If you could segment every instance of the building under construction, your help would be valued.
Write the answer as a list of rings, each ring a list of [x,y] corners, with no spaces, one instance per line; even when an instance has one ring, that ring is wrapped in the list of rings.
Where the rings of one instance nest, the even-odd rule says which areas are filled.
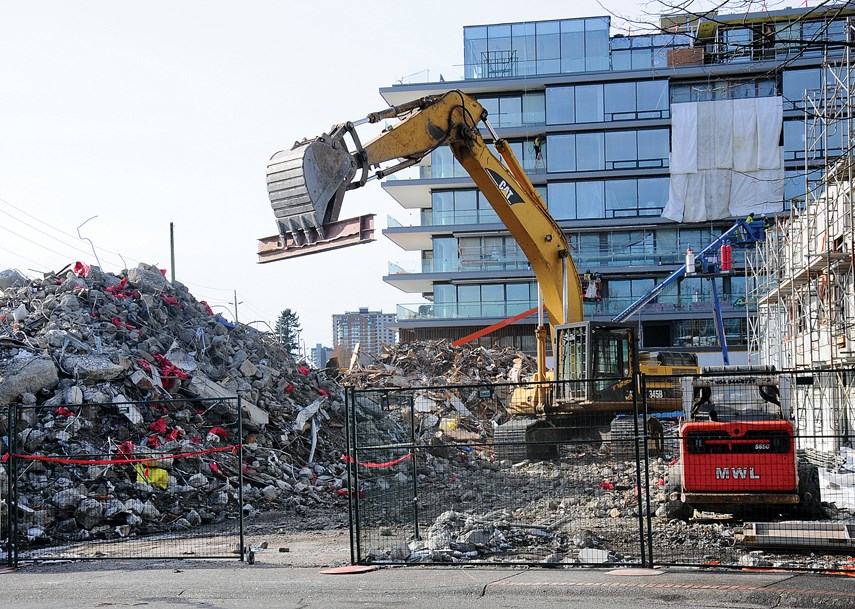
[[[816,80],[815,86],[806,91],[801,103],[790,102],[804,113],[804,197],[789,201],[789,210],[768,226],[764,243],[759,244],[753,256],[746,256],[748,301],[756,304],[757,317],[749,317],[749,351],[750,363],[774,365],[777,369],[806,371],[796,377],[793,408],[802,448],[833,454],[851,441],[855,427],[855,391],[851,369],[855,362],[855,267],[852,262],[855,245],[855,211],[852,206],[853,160],[852,150],[855,89],[851,67],[851,48],[847,48],[842,56],[805,76]],[[855,40],[855,22],[850,19],[846,28],[849,45]]]

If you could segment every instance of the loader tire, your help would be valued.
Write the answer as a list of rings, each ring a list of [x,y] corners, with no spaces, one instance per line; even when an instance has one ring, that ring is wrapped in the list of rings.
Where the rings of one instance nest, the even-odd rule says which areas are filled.
[[[815,520],[820,519],[823,515],[820,492],[820,483],[818,469],[815,465],[808,463],[800,463],[798,467],[798,475],[799,479],[798,488],[798,492],[800,500],[796,507],[796,514],[798,518],[806,520]]]

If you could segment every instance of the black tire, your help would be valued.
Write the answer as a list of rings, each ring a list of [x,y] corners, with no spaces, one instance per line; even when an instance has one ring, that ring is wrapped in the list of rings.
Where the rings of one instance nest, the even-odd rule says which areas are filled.
[[[817,466],[807,463],[800,463],[798,467],[798,492],[800,500],[795,510],[797,517],[806,520],[816,520],[822,518],[823,514],[821,502],[819,473]]]

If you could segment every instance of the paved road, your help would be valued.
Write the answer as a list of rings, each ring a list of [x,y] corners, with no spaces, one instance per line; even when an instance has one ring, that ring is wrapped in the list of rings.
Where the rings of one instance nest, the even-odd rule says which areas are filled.
[[[178,609],[339,609],[360,607],[408,609],[541,608],[560,606],[567,608],[616,609],[657,607],[730,608],[855,608],[855,579],[843,576],[783,573],[682,570],[670,569],[649,576],[644,570],[477,568],[388,568],[357,575],[324,575],[319,568],[291,567],[261,562],[251,565],[228,561],[123,561],[111,563],[74,563],[26,566],[15,572],[0,572],[0,607],[20,609],[131,607]]]

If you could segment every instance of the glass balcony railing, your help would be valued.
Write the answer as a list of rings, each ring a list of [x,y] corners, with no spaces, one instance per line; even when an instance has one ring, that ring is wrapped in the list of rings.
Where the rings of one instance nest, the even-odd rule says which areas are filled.
[[[435,320],[489,318],[504,319],[537,307],[537,301],[481,301],[477,302],[400,304],[396,307],[398,321],[411,320]],[[669,296],[665,295],[646,305],[637,315],[658,314],[713,313],[713,301],[711,295],[684,296],[680,295]],[[634,298],[604,298],[595,302],[584,302],[584,313],[586,318],[603,317],[611,317],[623,311],[638,299]],[[744,296],[733,296],[720,298],[720,307],[723,313],[745,312]]]
[[[390,261],[388,266],[390,275],[430,273],[481,272],[498,271],[517,271],[531,269],[530,264],[524,255],[507,257],[501,256],[497,257],[486,251],[470,253],[465,252],[456,259],[439,259],[416,261]],[[588,255],[574,253],[572,257],[579,273],[588,268],[598,272],[611,268],[628,268],[644,266],[670,266],[684,264],[684,255],[672,252],[656,253],[616,251],[612,253]],[[739,269],[744,266],[744,251],[733,250],[734,265]],[[739,276],[741,271],[737,270],[734,276]]]

